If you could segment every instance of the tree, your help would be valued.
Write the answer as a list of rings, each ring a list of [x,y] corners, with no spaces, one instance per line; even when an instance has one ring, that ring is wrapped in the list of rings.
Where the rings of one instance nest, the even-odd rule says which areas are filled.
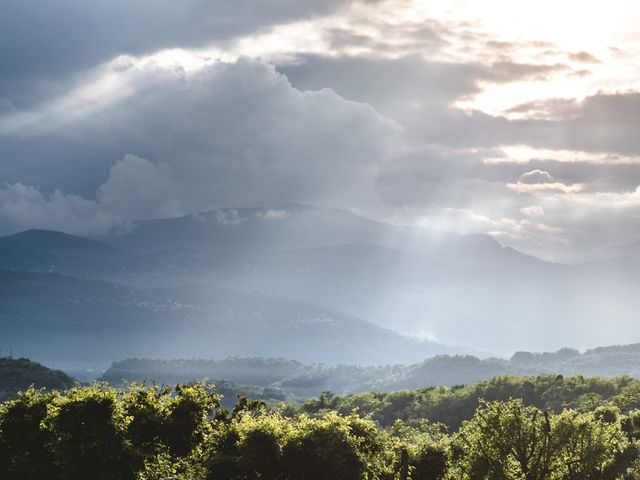
[[[0,409],[0,478],[11,480],[40,480],[44,478],[53,480],[58,478],[58,467],[54,462],[54,458],[50,446],[53,440],[51,432],[43,428],[43,423],[47,416],[48,407],[57,395],[30,388],[19,395],[17,399],[6,403]]]
[[[49,447],[54,456],[54,460],[65,480],[127,480],[135,478],[134,456],[126,437],[128,419],[124,413],[115,390],[103,384],[97,384],[88,388],[73,388],[63,396],[56,396],[51,403],[45,424],[52,437]]]
[[[454,466],[461,478],[498,480],[503,479],[547,480],[552,479],[575,480],[602,479],[615,459],[616,454],[624,450],[627,441],[616,418],[612,419],[608,412],[582,414],[569,410],[559,415],[550,414],[533,407],[523,406],[521,399],[504,402],[484,403],[472,420],[465,423],[454,439],[453,450]]]

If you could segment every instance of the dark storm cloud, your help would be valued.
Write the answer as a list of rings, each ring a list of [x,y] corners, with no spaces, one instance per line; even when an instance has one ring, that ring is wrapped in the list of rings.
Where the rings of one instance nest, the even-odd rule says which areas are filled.
[[[392,59],[348,56],[330,57],[318,55],[303,55],[296,58],[295,62],[279,65],[278,69],[287,75],[294,86],[304,90],[329,87],[345,98],[369,103],[384,113],[391,116],[402,115],[409,109],[422,108],[435,105],[446,106],[461,98],[477,93],[481,90],[480,82],[506,83],[524,80],[534,80],[544,78],[553,73],[568,69],[566,65],[523,64],[514,62],[498,62],[489,65],[469,63],[431,62],[415,55]]]
[[[170,0],[115,0],[101,1],[63,0],[3,0],[0,4],[0,98],[9,98],[21,106],[40,100],[53,93],[64,90],[70,75],[122,54],[139,54],[165,48],[202,46],[214,41],[223,41],[276,24],[328,13],[351,2],[347,0],[272,0],[268,2],[257,0],[187,0],[178,2]]]
[[[460,148],[490,148],[501,145],[527,145],[535,148],[592,152],[605,154],[640,155],[640,137],[637,133],[637,126],[640,121],[640,92],[607,94],[601,93],[588,97],[582,101],[568,100],[555,100],[548,102],[538,102],[517,109],[527,113],[528,118],[514,119],[491,115],[478,111],[466,112],[453,108],[444,108],[437,110],[426,108],[416,108],[402,123],[416,136],[438,144]]]
[[[285,73],[295,86],[302,89],[314,89],[329,87],[345,98],[369,103],[382,113],[395,119],[405,127],[407,138],[458,148],[492,148],[497,146],[523,144],[538,148],[578,150],[624,154],[640,154],[640,139],[636,126],[640,121],[640,93],[597,94],[580,101],[569,99],[546,100],[514,107],[509,113],[522,113],[526,118],[514,119],[492,115],[479,111],[465,112],[451,106],[456,100],[463,99],[480,91],[482,81],[500,84],[528,80],[541,80],[553,74],[571,70],[564,64],[527,64],[512,62],[497,62],[491,65],[437,62],[429,62],[417,56],[388,59],[341,56],[334,58],[315,55],[299,56],[296,62],[280,65],[279,70]],[[595,136],[586,132],[599,132]]]
[[[305,55],[297,58],[295,63],[281,64],[277,69],[286,75],[295,87],[305,90],[314,90],[328,87],[345,98],[366,102],[387,114],[405,108],[409,104],[448,104],[456,99],[479,91],[478,80],[487,74],[484,67],[479,65],[427,62],[417,56],[409,56],[397,59],[388,59],[344,56],[333,58],[317,55]]]
[[[545,148],[577,150],[632,155],[640,155],[640,137],[637,126],[640,122],[640,93],[631,92],[629,93],[600,93],[586,98],[582,101],[551,101],[546,104],[548,116],[553,120],[536,120],[534,111],[531,120],[512,121],[506,131],[513,137],[512,141],[520,142],[534,146]]]
[[[538,148],[578,150],[596,152],[626,154],[640,154],[640,139],[636,127],[640,121],[640,93],[598,93],[579,101],[572,99],[543,100],[513,107],[509,112],[522,114],[525,118],[511,119],[478,111],[464,112],[450,106],[457,100],[463,99],[479,92],[484,82],[499,84],[522,81],[544,80],[552,75],[571,72],[572,68],[563,64],[533,64],[503,61],[490,64],[470,63],[430,62],[416,55],[392,59],[368,57],[301,55],[294,62],[279,65],[278,69],[286,74],[294,85],[301,89],[331,88],[345,98],[369,103],[381,112],[395,119],[404,126],[408,137],[457,148],[490,148],[501,145],[523,144]]]

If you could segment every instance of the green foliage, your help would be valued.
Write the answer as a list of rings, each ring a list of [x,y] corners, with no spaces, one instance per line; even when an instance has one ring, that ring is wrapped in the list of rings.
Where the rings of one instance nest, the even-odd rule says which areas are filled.
[[[392,428],[391,432],[395,442],[395,453],[397,457],[397,466],[396,470],[400,472],[405,469],[412,480],[440,480],[444,478],[447,472],[450,446],[450,439],[444,432],[443,425],[432,424],[425,420],[420,421],[418,427],[413,427],[398,419]]]
[[[357,410],[344,414],[334,411],[335,406],[344,407],[344,399],[325,392],[316,402],[317,411],[313,415],[270,408],[265,402],[239,397],[233,411],[219,410],[219,398],[207,384],[181,385],[173,388],[132,384],[122,391],[101,383],[86,387],[74,387],[63,394],[30,389],[0,407],[0,479],[11,480],[347,480],[640,480],[640,410],[620,411],[618,399],[626,396],[629,379],[605,380],[548,376],[519,379],[507,376],[482,385],[426,390],[439,412],[457,408],[476,407],[457,430],[415,414],[424,410],[420,403],[425,391],[401,391],[388,398],[384,393],[354,396],[359,408],[373,410],[372,418]],[[478,400],[478,392],[500,396],[519,391],[528,399]],[[374,418],[391,419],[395,411],[403,414],[388,427],[381,426]],[[586,394],[599,394],[598,402],[584,402]],[[546,406],[564,405],[556,412]]]
[[[612,467],[617,454],[625,450],[629,442],[621,430],[618,419],[595,413],[581,414],[570,409],[556,416],[530,406],[524,406],[521,400],[506,402],[484,403],[472,420],[466,422],[454,438],[452,450],[455,477],[463,479],[511,479],[540,480],[550,479],[577,480],[602,479]]]
[[[356,416],[341,417],[333,412],[322,419],[311,419],[303,416],[298,421],[293,434],[285,447],[284,454],[290,479],[311,480],[320,480],[331,478],[338,480],[351,480],[371,478],[380,478],[385,474],[384,461],[384,438],[371,421],[362,419]]]
[[[329,478],[342,480],[372,478],[383,478],[390,471],[386,457],[389,453],[386,435],[371,421],[354,416],[342,417],[335,414],[330,414],[321,419],[312,419],[304,416],[290,419],[266,410],[250,411],[242,410],[228,421],[217,425],[206,448],[208,455],[207,461],[208,479],[260,479],[323,480]]]
[[[462,422],[471,418],[482,401],[507,401],[512,398],[521,398],[524,404],[553,412],[559,412],[567,408],[583,411],[589,411],[608,403],[616,405],[625,413],[640,404],[640,382],[629,377],[616,377],[612,378],[551,375],[539,375],[534,377],[503,376],[465,386],[443,387],[431,387],[414,390],[404,390],[388,393],[373,392],[343,396],[337,396],[326,393],[315,400],[309,400],[300,407],[300,411],[313,415],[331,410],[346,414],[356,411],[362,415],[369,415],[381,425],[389,427],[398,419],[415,424],[421,419],[427,418],[436,423],[442,423],[455,430],[461,426]]]
[[[52,434],[53,440],[49,445],[55,460],[62,473],[62,477],[77,480],[91,478],[96,480],[123,479],[133,478],[130,466],[133,461],[132,451],[128,447],[126,435],[127,418],[121,404],[118,400],[116,391],[104,385],[98,384],[91,388],[75,388],[70,390],[63,396],[55,396],[49,406],[45,426]]]
[[[54,439],[51,431],[43,427],[48,414],[48,407],[54,395],[31,389],[19,394],[16,400],[5,403],[0,410],[0,461],[0,478],[11,480],[39,480],[45,478],[57,478],[58,467],[54,462],[54,457],[50,447]]]
[[[0,411],[0,440],[1,478],[13,479],[86,480],[120,480],[162,477],[167,469],[185,472],[192,470],[187,459],[196,454],[209,428],[209,420],[218,404],[218,396],[210,393],[205,385],[177,386],[174,391],[134,384],[126,393],[103,384],[96,384],[89,387],[78,387],[68,390],[64,395],[30,389],[19,395],[18,399],[5,403]]]

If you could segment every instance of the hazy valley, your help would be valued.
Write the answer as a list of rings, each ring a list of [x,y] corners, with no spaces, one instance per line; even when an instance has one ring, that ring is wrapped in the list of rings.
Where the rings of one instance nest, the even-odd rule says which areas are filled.
[[[110,361],[137,356],[162,358],[248,356],[284,357],[307,362],[367,364],[412,363],[440,353],[510,356],[516,350],[545,351],[566,347],[583,348],[624,343],[640,333],[635,314],[640,306],[640,259],[628,257],[575,265],[551,264],[500,246],[493,238],[481,235],[464,236],[373,221],[347,212],[292,205],[286,208],[226,209],[171,219],[145,221],[96,240],[50,231],[30,231],[0,238],[0,294],[3,303],[0,346],[21,355],[50,362],[90,361],[106,367]]]

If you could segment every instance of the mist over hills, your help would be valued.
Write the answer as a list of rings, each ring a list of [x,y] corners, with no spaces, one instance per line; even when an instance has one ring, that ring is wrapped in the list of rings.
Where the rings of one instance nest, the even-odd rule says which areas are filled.
[[[393,225],[373,220],[342,210],[327,210],[304,205],[290,204],[282,207],[268,208],[229,208],[192,214],[183,217],[136,222],[128,229],[101,237],[104,241],[128,249],[143,252],[178,249],[198,251],[202,253],[219,254],[274,252],[343,245],[373,245],[425,256],[433,256],[456,263],[491,266],[506,266],[511,267],[515,264],[543,264],[544,262],[501,245],[490,236],[481,234],[461,235],[420,227]]]
[[[16,270],[42,272],[54,271],[59,272],[73,272],[77,274],[90,275],[100,271],[108,271],[123,264],[128,257],[128,253],[111,245],[99,241],[55,231],[39,230],[29,230],[0,238],[0,270]]]
[[[232,355],[287,356],[309,362],[344,362],[368,364],[393,361],[410,362],[435,354],[456,350],[433,342],[410,339],[371,323],[324,308],[288,299],[257,293],[241,292],[215,287],[185,287],[141,289],[128,286],[55,274],[12,272],[0,272],[0,301],[4,305],[0,315],[0,337],[4,345],[11,345],[15,351],[39,360],[55,363],[62,361],[96,363],[131,356],[191,356],[221,357]]]
[[[640,242],[635,242],[627,244],[617,245],[605,249],[599,252],[595,255],[595,259],[602,260],[614,259],[619,258],[640,258]]]
[[[4,345],[9,341],[29,345],[27,332],[49,335],[42,325],[61,325],[51,336],[63,343],[87,339],[86,353],[110,360],[138,355],[177,357],[193,348],[188,356],[273,355],[308,361],[370,363],[417,361],[434,353],[487,351],[509,356],[515,350],[545,351],[569,345],[580,348],[631,341],[640,337],[639,312],[640,261],[614,259],[577,265],[551,264],[503,246],[487,235],[460,235],[428,229],[385,224],[341,210],[325,210],[297,204],[270,208],[228,208],[174,218],[135,222],[128,228],[92,240],[49,231],[28,231],[0,239],[0,268],[11,272],[2,273],[7,308],[3,310]],[[53,341],[43,347],[47,355],[59,355],[61,351]],[[405,338],[393,332],[437,340],[441,343]],[[64,276],[26,275],[18,271],[59,274]]]
[[[516,352],[509,360],[495,358],[481,359],[468,355],[441,355],[408,365],[393,364],[372,366],[309,364],[282,358],[244,358],[232,357],[217,360],[205,359],[179,359],[169,360],[133,358],[113,363],[101,379],[119,386],[124,381],[141,381],[145,380],[168,384],[189,382],[206,378],[217,383],[220,378],[241,384],[272,388],[296,397],[312,397],[328,391],[338,394],[346,394],[372,391],[383,392],[442,386],[468,385],[497,376],[512,375],[526,376],[537,375],[574,375],[615,377],[625,375],[640,379],[640,344],[600,347],[582,352],[568,348],[546,353]]]

